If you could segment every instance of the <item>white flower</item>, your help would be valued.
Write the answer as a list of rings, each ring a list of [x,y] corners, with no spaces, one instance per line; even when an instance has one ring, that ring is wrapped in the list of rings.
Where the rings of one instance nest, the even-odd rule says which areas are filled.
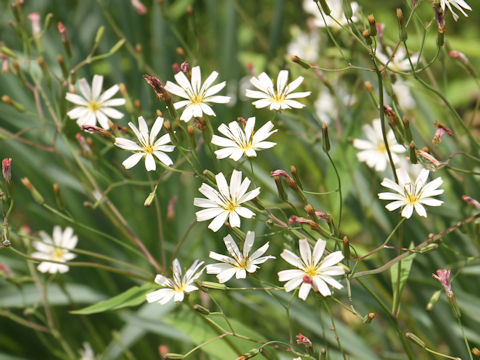
[[[451,5],[452,5],[461,12],[464,16],[468,17],[467,13],[463,10],[470,10],[471,12],[472,8],[463,0],[440,0],[440,5],[442,9],[443,12],[445,12],[445,7],[448,7],[453,16],[455,21],[457,21],[458,17],[458,16],[453,10]]]
[[[405,110],[411,110],[415,108],[416,104],[414,98],[412,97],[408,83],[400,78],[398,78],[396,82],[392,84],[392,88],[395,95],[401,108]]]
[[[162,305],[166,304],[173,298],[174,302],[178,302],[183,301],[185,293],[189,293],[199,289],[198,287],[192,284],[200,277],[203,271],[202,264],[203,266],[203,261],[195,260],[191,266],[186,272],[184,276],[178,259],[173,259],[173,269],[172,280],[162,275],[157,274],[154,281],[158,284],[164,287],[164,288],[151,292],[146,295],[146,299],[148,303],[157,302]]]
[[[365,163],[371,168],[375,168],[376,171],[383,171],[387,168],[387,164],[389,160],[382,134],[381,125],[381,120],[376,118],[373,122],[373,127],[367,124],[362,127],[364,133],[369,140],[355,139],[353,143],[354,147],[361,150],[357,155],[358,160]],[[388,130],[387,135],[387,139],[394,164],[399,163],[399,157],[396,155],[406,151],[405,147],[398,144],[392,130]]]
[[[269,121],[261,127],[258,131],[254,132],[255,121],[255,117],[250,117],[247,121],[243,130],[236,121],[231,122],[227,125],[221,124],[218,129],[226,138],[213,135],[211,143],[225,148],[215,151],[215,153],[218,159],[229,157],[237,162],[241,158],[244,153],[246,157],[256,157],[256,151],[271,148],[277,144],[273,142],[263,141],[278,130],[273,130],[273,123]]]
[[[310,246],[305,238],[298,241],[301,259],[291,251],[286,249],[282,252],[281,257],[286,261],[298,269],[286,270],[278,272],[279,281],[286,282],[285,289],[288,293],[300,285],[299,296],[302,300],[306,299],[312,287],[322,295],[327,296],[332,295],[328,285],[332,286],[337,289],[341,289],[343,286],[331,276],[344,275],[344,269],[341,265],[333,266],[341,261],[344,257],[341,251],[337,251],[330,254],[320,261],[326,246],[326,241],[318,238],[313,251],[313,258]]]
[[[34,241],[32,245],[38,251],[32,253],[32,257],[38,258],[47,260],[40,263],[37,268],[39,272],[55,274],[56,272],[64,273],[69,270],[69,266],[62,264],[49,262],[48,260],[52,260],[60,262],[66,262],[72,260],[77,256],[73,253],[69,252],[69,250],[74,249],[78,240],[71,227],[66,227],[64,232],[60,226],[54,226],[53,233],[53,239],[43,231],[39,232],[42,241]]]
[[[119,86],[115,85],[110,88],[101,94],[103,82],[103,76],[99,75],[94,75],[91,89],[85,78],[78,80],[80,91],[83,97],[77,94],[71,93],[66,93],[66,99],[78,106],[69,111],[67,114],[71,119],[77,119],[77,123],[80,127],[84,125],[88,125],[95,126],[97,121],[105,129],[109,129],[108,123],[109,119],[120,119],[125,115],[111,107],[125,105],[125,99],[121,98],[110,99],[119,91]]]
[[[234,169],[231,178],[229,187],[223,173],[217,174],[215,178],[219,191],[204,183],[200,186],[199,191],[208,198],[194,198],[194,205],[205,209],[196,212],[196,217],[197,221],[204,221],[214,218],[208,227],[215,232],[221,227],[228,217],[231,227],[239,227],[241,222],[240,217],[250,218],[254,216],[254,212],[240,205],[258,196],[260,192],[260,187],[248,192],[246,192],[251,182],[247,177],[242,181],[242,173]]]
[[[394,200],[385,206],[387,210],[392,211],[397,209],[403,207],[401,215],[406,218],[411,218],[414,209],[420,216],[427,217],[426,211],[423,205],[434,206],[440,206],[444,202],[431,197],[444,193],[444,189],[436,189],[444,183],[441,177],[437,178],[430,182],[426,182],[430,172],[425,169],[422,170],[414,182],[413,182],[405,169],[399,168],[396,172],[398,178],[399,184],[391,180],[386,178],[382,181],[381,185],[395,191],[397,193],[379,193],[378,197],[383,200]]]
[[[217,278],[221,284],[231,279],[234,274],[238,280],[246,278],[246,272],[252,273],[259,269],[257,265],[265,262],[270,259],[274,259],[274,256],[268,256],[260,257],[268,250],[269,244],[268,242],[258,249],[251,255],[249,255],[253,245],[255,236],[254,232],[248,230],[243,247],[243,253],[241,253],[237,245],[233,240],[232,236],[228,235],[224,238],[224,242],[229,253],[232,257],[223,255],[210,251],[209,257],[222,263],[210,264],[205,267],[208,274],[217,274]]]
[[[303,5],[305,11],[315,16],[314,25],[320,27],[330,27],[335,30],[339,30],[341,27],[337,22],[344,26],[348,25],[348,21],[343,10],[343,6],[342,1],[336,0],[325,0],[331,12],[329,16],[325,14],[323,18],[317,6],[316,1],[312,0],[304,0]],[[350,6],[353,14],[351,19],[354,23],[358,21],[356,14],[359,10],[359,6],[357,2],[351,2]]]
[[[303,108],[305,105],[293,99],[305,97],[310,95],[311,91],[293,93],[293,91],[299,87],[303,81],[304,77],[300,76],[288,85],[287,84],[289,74],[288,70],[283,70],[278,73],[276,91],[274,88],[274,84],[268,75],[264,72],[259,75],[258,78],[252,77],[250,81],[259,91],[248,89],[246,91],[246,96],[250,98],[260,99],[252,103],[257,108],[270,107],[270,110],[276,110],[294,108]]]
[[[318,59],[319,53],[319,45],[320,37],[318,32],[314,31],[309,33],[303,32],[296,28],[291,31],[292,35],[292,41],[288,44],[287,51],[288,55],[295,55],[308,62],[313,62]]]
[[[170,141],[170,134],[162,135],[157,141],[156,138],[162,128],[164,119],[158,116],[149,134],[148,127],[143,117],[138,117],[139,129],[131,122],[128,124],[135,134],[138,140],[138,144],[130,140],[122,138],[115,138],[115,145],[125,150],[134,151],[135,153],[123,161],[122,165],[127,169],[129,169],[137,164],[143,156],[145,159],[145,166],[147,171],[157,170],[154,156],[160,161],[167,166],[173,165],[173,163],[169,156],[163,152],[172,152],[176,146],[172,145],[167,145]]]
[[[388,63],[388,68],[394,71],[410,71],[412,68],[408,57],[405,48],[400,46],[397,50],[391,59],[392,49],[389,47],[386,48],[386,54],[382,52],[382,51],[379,47],[375,54],[378,60],[384,65]],[[413,66],[416,66],[419,58],[419,54],[413,54],[409,56]]]
[[[216,85],[211,86],[218,76],[218,73],[215,71],[211,73],[202,85],[201,82],[201,71],[199,66],[192,67],[191,76],[191,82],[182,71],[175,74],[175,79],[178,85],[168,81],[164,88],[169,92],[187,100],[184,100],[174,103],[175,109],[185,107],[180,119],[187,122],[193,117],[201,117],[204,113],[210,116],[216,116],[212,109],[207,103],[228,103],[231,97],[225,96],[215,95],[225,87],[226,83],[225,81]]]
[[[95,355],[91,346],[90,343],[86,342],[83,342],[83,348],[80,352],[80,360],[95,360]]]

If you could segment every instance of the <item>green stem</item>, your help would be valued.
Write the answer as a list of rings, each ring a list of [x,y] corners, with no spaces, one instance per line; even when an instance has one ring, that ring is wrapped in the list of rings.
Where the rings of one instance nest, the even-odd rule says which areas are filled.
[[[334,169],[337,179],[338,186],[339,200],[339,215],[337,231],[337,236],[340,231],[342,215],[342,208],[343,204],[342,193],[341,183],[340,176],[333,160],[328,152],[327,151],[327,156]]]

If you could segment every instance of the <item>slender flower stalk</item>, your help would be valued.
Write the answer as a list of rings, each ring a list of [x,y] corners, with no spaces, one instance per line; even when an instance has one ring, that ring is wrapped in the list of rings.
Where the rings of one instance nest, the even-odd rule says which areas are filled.
[[[309,293],[312,288],[323,296],[330,296],[331,292],[328,285],[338,289],[344,288],[341,284],[333,278],[333,276],[344,275],[344,267],[335,264],[339,263],[344,257],[341,251],[337,251],[330,254],[320,261],[325,250],[326,244],[326,240],[318,239],[313,250],[313,254],[306,238],[299,241],[299,248],[301,257],[286,249],[282,252],[281,257],[290,264],[298,268],[291,270],[283,270],[278,273],[279,281],[286,282],[285,286],[285,290],[289,292],[300,286],[298,297],[305,301]]]
[[[175,109],[185,108],[179,120],[187,122],[194,117],[200,117],[204,114],[211,116],[217,116],[208,103],[228,103],[231,98],[227,96],[215,95],[225,87],[226,81],[212,86],[219,74],[215,71],[210,74],[202,85],[201,80],[201,71],[199,66],[192,67],[191,80],[181,71],[175,74],[175,79],[178,85],[168,81],[165,86],[166,91],[185,99],[174,104]]]
[[[404,168],[400,168],[396,171],[399,182],[398,184],[391,180],[386,178],[382,182],[382,186],[386,187],[395,191],[396,193],[387,192],[378,194],[378,197],[383,200],[394,200],[385,206],[387,210],[392,211],[402,207],[401,215],[406,218],[410,218],[415,210],[420,216],[427,217],[427,214],[424,205],[433,206],[440,206],[444,202],[432,197],[442,194],[445,190],[437,188],[444,182],[441,177],[437,178],[431,182],[427,182],[429,171],[423,168],[414,183]]]
[[[32,253],[32,257],[43,259],[46,259],[37,266],[39,272],[54,274],[58,272],[63,274],[69,270],[69,266],[62,264],[49,262],[48,260],[52,260],[60,262],[66,262],[72,260],[77,256],[73,253],[69,252],[69,250],[74,249],[78,241],[78,239],[71,227],[67,227],[63,232],[60,226],[54,226],[53,233],[53,238],[44,232],[43,231],[39,232],[39,235],[43,241],[34,241],[32,244],[37,251]]]
[[[180,302],[184,300],[185,294],[198,290],[197,286],[193,285],[196,280],[200,277],[204,269],[202,268],[204,261],[195,260],[191,266],[186,272],[184,276],[178,259],[174,259],[172,264],[173,270],[172,280],[158,273],[153,281],[164,288],[151,292],[146,295],[146,299],[148,303],[157,302],[162,305],[166,304],[173,298],[174,302]]]
[[[220,262],[216,264],[210,264],[205,267],[208,274],[216,274],[220,283],[223,283],[229,280],[235,275],[237,279],[242,279],[246,278],[246,274],[255,272],[259,267],[258,265],[263,263],[270,259],[274,259],[274,256],[261,256],[267,251],[269,246],[268,242],[258,249],[252,254],[250,256],[250,252],[253,246],[255,237],[255,233],[248,230],[245,240],[242,253],[230,234],[224,238],[225,245],[231,257],[222,255],[210,250],[209,257]]]
[[[260,91],[247,89],[245,95],[250,98],[259,99],[253,102],[253,105],[257,108],[262,108],[269,107],[270,110],[280,110],[294,108],[302,108],[306,105],[294,100],[295,99],[306,97],[310,95],[311,91],[303,92],[292,92],[300,86],[304,79],[301,75],[289,84],[287,84],[289,74],[288,70],[283,70],[279,72],[275,90],[273,82],[271,79],[266,73],[262,73],[257,77],[259,78],[253,77],[249,81]]]
[[[109,119],[121,119],[124,115],[112,107],[125,105],[125,99],[121,98],[111,99],[119,91],[119,86],[115,85],[108,89],[102,94],[103,76],[94,75],[91,88],[84,77],[78,81],[79,86],[82,96],[72,93],[66,93],[66,99],[78,106],[71,110],[66,114],[72,119],[76,119],[79,126],[88,125],[95,126],[97,121],[105,129],[109,129]]]
[[[160,117],[157,118],[150,132],[144,118],[140,116],[138,119],[139,125],[139,129],[131,122],[128,124],[136,136],[138,141],[138,143],[122,138],[115,138],[115,144],[116,146],[125,150],[136,152],[121,163],[127,169],[129,169],[137,164],[143,156],[145,159],[145,166],[147,171],[152,171],[156,170],[155,157],[161,162],[167,166],[173,165],[173,162],[165,152],[172,152],[176,146],[167,144],[170,143],[170,135],[166,134],[160,137],[158,140],[156,139],[163,125],[164,119]]]
[[[242,172],[234,170],[231,177],[230,185],[228,185],[224,175],[220,173],[215,176],[216,180],[218,191],[206,184],[204,182],[198,190],[208,198],[194,198],[194,205],[205,209],[196,212],[197,221],[203,221],[213,219],[208,227],[215,232],[219,230],[226,220],[229,219],[230,226],[235,227],[239,227],[241,222],[240,217],[250,218],[254,216],[254,212],[245,207],[241,206],[242,203],[249,201],[258,196],[261,188],[257,188],[247,192],[251,182],[247,177],[242,182]]]
[[[214,152],[219,160],[228,157],[237,162],[245,153],[245,157],[256,157],[256,151],[270,148],[276,145],[276,143],[265,140],[278,130],[273,130],[273,124],[270,120],[255,132],[254,130],[255,122],[255,117],[250,117],[247,121],[243,130],[236,121],[231,122],[227,125],[221,124],[218,129],[218,131],[227,137],[225,138],[215,135],[212,138],[212,143],[223,148]]]

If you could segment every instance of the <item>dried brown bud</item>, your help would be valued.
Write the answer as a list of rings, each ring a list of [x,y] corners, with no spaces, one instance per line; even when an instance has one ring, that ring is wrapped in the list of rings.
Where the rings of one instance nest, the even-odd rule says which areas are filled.
[[[480,358],[480,350],[478,348],[474,347],[472,350],[472,354],[475,356]]]
[[[375,92],[374,91],[373,85],[370,83],[372,82],[366,81],[365,80],[364,85],[368,92],[369,91],[371,93]]]
[[[310,204],[306,204],[308,205],[305,205],[304,209],[309,216],[314,217],[315,215],[315,211],[314,207]]]
[[[183,59],[187,58],[186,57],[186,54],[184,49],[181,47],[177,47],[176,50],[177,54]]]
[[[168,121],[168,120],[164,122],[164,128],[167,130],[165,131],[171,132],[172,129],[170,121]]]
[[[403,20],[404,20],[403,16],[403,12],[402,9],[398,8],[396,10],[396,16],[399,23],[399,24],[403,24]]]

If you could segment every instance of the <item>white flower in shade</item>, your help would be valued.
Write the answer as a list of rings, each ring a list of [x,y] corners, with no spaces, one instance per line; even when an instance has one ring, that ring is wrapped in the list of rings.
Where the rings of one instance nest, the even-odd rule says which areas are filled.
[[[245,279],[247,272],[252,273],[258,269],[258,265],[263,263],[270,259],[274,259],[274,256],[261,256],[267,251],[269,246],[268,242],[258,249],[253,254],[249,255],[255,239],[255,233],[248,230],[245,240],[242,254],[233,239],[232,236],[228,235],[224,238],[224,242],[229,253],[232,257],[222,255],[212,251],[209,252],[209,257],[222,263],[210,264],[205,267],[208,274],[217,274],[217,278],[221,284],[229,280],[235,275],[237,279]]]
[[[411,110],[415,108],[416,104],[414,98],[412,97],[408,83],[400,78],[398,78],[396,82],[392,84],[392,88],[395,95],[401,108],[405,110]]]
[[[191,266],[186,272],[184,276],[178,259],[174,259],[172,265],[173,269],[172,280],[162,275],[157,274],[154,281],[156,283],[164,288],[151,292],[146,295],[146,299],[148,303],[157,302],[162,305],[166,304],[173,298],[174,302],[179,302],[183,301],[185,293],[189,293],[198,290],[198,287],[192,284],[202,275],[203,270],[202,266],[204,262],[203,261],[195,260]]]
[[[344,275],[344,268],[339,265],[333,266],[341,261],[344,257],[341,251],[334,252],[328,255],[320,262],[326,246],[326,240],[318,239],[313,250],[313,256],[308,240],[302,238],[299,242],[300,258],[291,251],[286,249],[282,252],[281,257],[286,261],[298,269],[286,270],[278,272],[279,281],[286,282],[285,289],[288,293],[300,286],[298,297],[305,301],[309,293],[312,288],[324,296],[330,296],[331,292],[328,285],[340,290],[343,286],[331,276]]]
[[[170,141],[170,135],[166,134],[162,136],[157,140],[156,139],[163,125],[164,119],[160,117],[157,117],[149,134],[148,127],[143,117],[138,117],[139,129],[131,122],[128,124],[138,139],[138,143],[124,138],[116,138],[114,143],[116,146],[129,151],[134,151],[135,153],[126,159],[122,164],[127,169],[129,169],[137,164],[143,156],[145,159],[145,166],[147,171],[157,170],[154,156],[165,165],[168,166],[172,165],[173,163],[169,156],[164,153],[167,152],[172,152],[176,146],[172,145],[167,145]]]
[[[391,59],[392,49],[389,47],[386,48],[386,53],[382,52],[381,48],[377,49],[375,54],[378,60],[384,65],[388,63],[388,68],[394,71],[409,71],[413,68],[409,60],[415,67],[419,59],[419,54],[414,54],[410,55],[410,59],[408,57],[405,48],[400,46],[397,50]]]
[[[90,343],[86,342],[83,342],[83,348],[80,352],[80,360],[95,360],[95,355]]]
[[[219,191],[204,183],[200,186],[199,191],[208,198],[194,198],[194,205],[205,209],[196,212],[196,217],[197,221],[213,220],[208,227],[216,233],[228,218],[229,222],[232,227],[239,227],[241,223],[240,217],[251,218],[256,214],[254,212],[245,207],[241,206],[242,203],[249,201],[258,196],[261,188],[257,188],[247,192],[251,182],[247,177],[242,181],[242,173],[234,169],[231,178],[229,187],[223,173],[216,174],[216,182]]]
[[[303,5],[305,11],[315,16],[314,25],[320,27],[330,27],[335,30],[339,30],[343,26],[348,25],[348,21],[343,10],[343,5],[342,1],[336,0],[325,0],[331,12],[329,15],[324,14],[323,18],[319,9],[318,9],[316,1],[312,0],[304,0]],[[355,22],[359,21],[356,15],[359,10],[359,6],[357,2],[351,2],[350,4],[352,12],[352,16],[351,21]]]
[[[265,140],[278,130],[273,130],[273,123],[269,121],[261,127],[258,131],[254,131],[255,121],[255,117],[252,117],[247,120],[243,130],[236,121],[230,122],[228,125],[222,124],[218,127],[219,132],[226,136],[228,138],[224,138],[213,134],[212,143],[223,148],[214,152],[219,160],[228,157],[236,161],[238,161],[244,153],[246,157],[255,157],[257,151],[270,148],[276,145],[276,143]]]
[[[382,181],[381,185],[395,191],[397,193],[379,193],[378,197],[383,200],[394,200],[385,206],[387,210],[392,211],[403,207],[401,215],[406,218],[411,218],[414,209],[420,216],[427,217],[426,211],[423,205],[434,206],[439,206],[443,204],[443,201],[432,198],[435,196],[443,193],[444,189],[437,189],[442,185],[443,181],[441,177],[437,178],[431,182],[427,182],[429,171],[425,169],[422,170],[414,182],[413,182],[405,169],[399,168],[396,172],[399,182],[398,184],[391,180],[386,178]]]
[[[257,77],[259,78],[253,77],[249,81],[260,91],[248,89],[246,91],[246,96],[250,98],[259,99],[252,104],[257,108],[262,108],[269,107],[270,110],[277,110],[293,108],[303,108],[305,105],[293,99],[302,98],[310,95],[311,91],[303,92],[292,92],[300,86],[304,78],[301,76],[287,85],[288,77],[289,73],[288,70],[283,70],[278,73],[276,90],[272,81],[266,73],[262,73]]]
[[[440,0],[440,5],[444,13],[447,6],[456,22],[459,16],[453,11],[452,6],[452,5],[461,12],[464,16],[468,17],[468,14],[463,10],[470,10],[471,12],[472,8],[463,0]]]
[[[364,133],[368,140],[359,139],[355,139],[353,143],[354,147],[361,150],[357,155],[359,161],[364,162],[371,168],[373,168],[377,171],[383,171],[387,168],[387,164],[389,160],[385,144],[383,139],[381,127],[381,120],[376,118],[373,122],[373,127],[367,124],[362,127]],[[388,130],[387,135],[387,139],[394,164],[397,164],[400,160],[397,154],[405,152],[406,150],[404,146],[398,144],[392,130]]]
[[[201,71],[199,65],[192,68],[190,81],[182,71],[175,74],[175,79],[178,85],[168,81],[165,86],[166,91],[188,100],[184,100],[174,103],[175,110],[185,107],[180,119],[187,122],[194,117],[200,117],[204,114],[211,116],[216,116],[209,103],[228,103],[231,97],[217,95],[226,85],[225,81],[216,85],[212,86],[219,74],[215,71],[211,73],[202,85],[201,80]]]
[[[309,33],[303,32],[297,28],[291,29],[292,37],[292,41],[288,45],[287,50],[287,54],[297,56],[304,60],[308,62],[313,62],[318,59],[320,50],[319,47],[320,37],[317,31],[313,31]]]
[[[34,241],[32,244],[36,251],[37,252],[32,253],[32,257],[46,260],[38,265],[37,269],[41,272],[54,274],[58,272],[61,273],[66,273],[69,269],[69,265],[54,263],[47,261],[50,260],[61,262],[66,262],[74,259],[76,255],[68,251],[75,248],[78,240],[71,227],[66,227],[64,232],[60,226],[54,226],[53,233],[53,239],[43,231],[39,232],[39,235],[43,241]]]
[[[109,129],[108,123],[109,119],[120,119],[125,115],[112,107],[125,105],[125,99],[121,98],[111,98],[119,91],[119,86],[115,85],[110,88],[101,94],[103,82],[103,76],[99,75],[94,75],[91,89],[85,78],[80,79],[78,82],[82,96],[72,93],[66,93],[66,99],[79,106],[76,106],[66,114],[72,119],[76,119],[79,126],[88,125],[95,126],[97,121],[105,129]]]

